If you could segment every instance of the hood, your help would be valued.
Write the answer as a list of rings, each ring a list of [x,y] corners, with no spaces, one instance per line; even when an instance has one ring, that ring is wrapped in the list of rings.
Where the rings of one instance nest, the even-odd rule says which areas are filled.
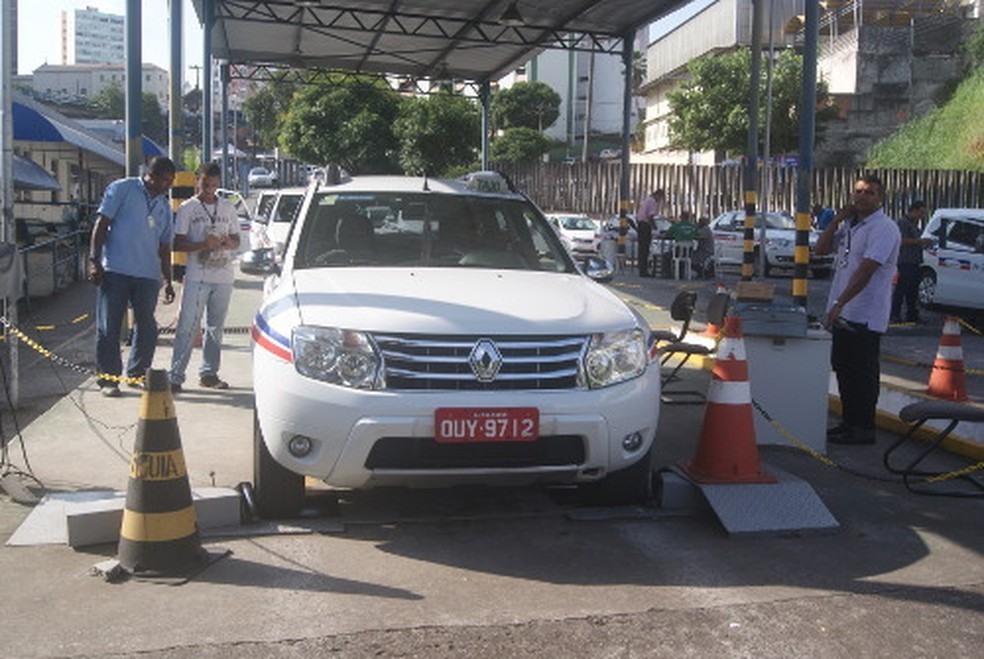
[[[292,277],[304,324],[339,327],[366,331],[450,334],[578,334],[631,328],[637,324],[635,316],[613,293],[582,275],[514,270],[426,268],[356,268],[346,267],[293,271]]]

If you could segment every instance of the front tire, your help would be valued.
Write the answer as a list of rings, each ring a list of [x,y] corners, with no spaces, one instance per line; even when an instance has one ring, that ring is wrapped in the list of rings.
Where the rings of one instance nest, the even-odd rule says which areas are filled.
[[[303,476],[287,469],[274,460],[267,447],[254,411],[254,481],[257,511],[260,517],[269,519],[298,517],[303,507],[305,498],[305,485]]]
[[[653,498],[653,471],[654,449],[652,445],[641,459],[627,468],[609,473],[606,477],[596,482],[580,484],[579,488],[586,504],[600,506],[613,506],[651,503]]]
[[[929,307],[935,303],[937,284],[937,280],[935,272],[929,269],[924,269],[921,274],[918,290],[918,299],[920,306]]]

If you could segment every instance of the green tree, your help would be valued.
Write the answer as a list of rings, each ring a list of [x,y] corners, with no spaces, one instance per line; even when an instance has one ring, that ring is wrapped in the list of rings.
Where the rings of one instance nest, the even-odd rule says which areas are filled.
[[[520,82],[507,89],[499,90],[493,94],[491,102],[491,113],[493,121],[498,128],[503,129],[523,127],[530,128],[541,132],[555,123],[559,115],[560,97],[551,87],[541,82]]]
[[[126,103],[125,92],[120,84],[110,84],[88,101],[88,110],[97,118],[124,120],[126,112]],[[165,118],[157,98],[154,94],[145,91],[141,96],[141,130],[144,135],[162,144],[166,140],[167,132]]]
[[[329,76],[324,83],[305,87],[295,95],[283,120],[278,144],[288,152],[304,161],[318,164],[337,163],[352,173],[394,173],[399,171],[396,160],[399,145],[392,129],[398,113],[398,96],[383,82],[371,79],[341,78]]]
[[[481,118],[477,107],[471,100],[449,93],[444,92],[424,98],[411,98],[403,101],[393,132],[400,141],[399,162],[405,173],[415,175],[446,175],[450,170],[473,163],[480,144]]]
[[[272,147],[278,143],[278,137],[281,131],[281,123],[287,114],[297,87],[292,82],[276,80],[261,86],[251,85],[250,91],[243,104],[247,122],[257,132],[259,145],[265,148]]]
[[[690,78],[679,90],[668,94],[671,113],[669,126],[671,145],[691,151],[744,152],[747,147],[748,133],[748,103],[750,96],[750,49],[744,48],[721,55],[710,55],[695,59],[687,66]],[[790,49],[780,52],[774,62],[771,123],[771,149],[773,153],[793,152],[798,150],[799,103],[801,94],[802,58]],[[826,83],[817,84],[817,140],[822,138],[825,123],[836,115],[836,110],[830,105]],[[766,112],[766,77],[763,72],[761,80],[759,122],[764,135]]]
[[[540,132],[534,129],[526,127],[507,128],[502,135],[492,142],[491,149],[491,156],[494,161],[505,163],[514,163],[535,160],[548,151],[550,147],[550,140]]]

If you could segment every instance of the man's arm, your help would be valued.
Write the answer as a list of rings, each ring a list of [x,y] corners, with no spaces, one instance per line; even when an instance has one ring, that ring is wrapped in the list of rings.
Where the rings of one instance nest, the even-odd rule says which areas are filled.
[[[108,234],[109,227],[112,221],[111,219],[99,213],[92,231],[90,243],[90,249],[88,259],[88,279],[97,286],[101,285],[104,274],[104,269],[102,263],[102,254]]]
[[[848,205],[839,210],[820,235],[814,248],[815,255],[822,256],[832,253],[834,250],[834,236],[842,222],[848,218],[853,217],[856,212],[853,205]]]
[[[873,274],[877,271],[881,264],[872,259],[864,258],[849,280],[845,288],[835,301],[828,313],[828,326],[834,322],[839,316],[841,311],[846,304],[863,290],[868,284]]]

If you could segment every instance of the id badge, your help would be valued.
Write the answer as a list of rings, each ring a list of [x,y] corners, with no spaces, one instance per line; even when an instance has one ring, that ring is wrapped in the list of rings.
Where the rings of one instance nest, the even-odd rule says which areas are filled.
[[[155,225],[155,220],[153,216],[148,214],[147,219],[148,227],[149,229],[153,229]]]

